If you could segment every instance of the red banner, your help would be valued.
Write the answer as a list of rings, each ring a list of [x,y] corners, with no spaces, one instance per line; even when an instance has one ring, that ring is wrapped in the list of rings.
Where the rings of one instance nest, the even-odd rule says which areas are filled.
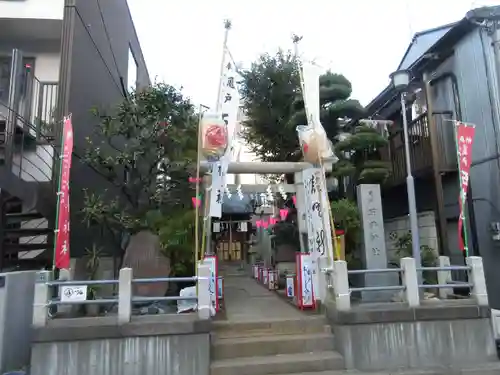
[[[468,126],[459,122],[456,127],[458,154],[459,162],[458,160],[460,185],[459,208],[458,233],[460,250],[465,251],[465,246],[462,233],[464,218],[464,205],[466,201],[472,157],[472,149],[475,130],[474,126]]]
[[[58,215],[56,235],[54,260],[56,268],[61,269],[66,269],[70,267],[70,246],[69,242],[70,238],[70,222],[69,189],[70,173],[73,145],[73,134],[71,118],[67,116],[64,120],[62,143],[62,159],[60,171],[60,177],[58,197]]]

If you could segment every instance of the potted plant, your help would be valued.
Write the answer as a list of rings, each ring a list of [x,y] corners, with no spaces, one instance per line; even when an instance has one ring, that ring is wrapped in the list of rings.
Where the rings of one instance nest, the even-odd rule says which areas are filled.
[[[97,280],[97,274],[100,264],[100,257],[101,249],[94,244],[91,249],[86,249],[86,257],[87,261],[86,265],[87,277],[88,280]],[[87,316],[97,316],[99,313],[100,305],[96,304],[85,304],[85,312]],[[98,285],[90,285],[87,289],[87,300],[97,300]]]

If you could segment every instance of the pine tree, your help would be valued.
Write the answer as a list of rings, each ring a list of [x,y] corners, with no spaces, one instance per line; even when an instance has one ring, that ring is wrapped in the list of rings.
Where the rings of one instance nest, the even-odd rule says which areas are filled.
[[[335,144],[335,153],[339,160],[334,166],[332,174],[339,179],[349,177],[349,184],[348,195],[352,196],[355,186],[359,184],[381,184],[385,182],[390,173],[390,165],[380,159],[380,149],[389,143],[379,129],[364,125],[361,125],[354,128],[352,132],[346,135],[344,139]]]

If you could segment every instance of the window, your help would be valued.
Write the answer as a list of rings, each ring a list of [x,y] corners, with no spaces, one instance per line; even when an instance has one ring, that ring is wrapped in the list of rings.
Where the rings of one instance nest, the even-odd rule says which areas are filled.
[[[137,86],[137,82],[138,78],[137,75],[138,65],[132,50],[130,46],[129,45],[128,62],[128,69],[127,80],[128,88],[132,90],[135,90]]]

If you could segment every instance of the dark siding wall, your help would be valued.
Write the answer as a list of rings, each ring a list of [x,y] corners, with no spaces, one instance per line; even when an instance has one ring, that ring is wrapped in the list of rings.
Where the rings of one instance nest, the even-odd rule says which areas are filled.
[[[83,227],[80,213],[83,199],[83,188],[98,192],[109,189],[109,194],[116,194],[105,180],[80,162],[78,157],[84,153],[85,137],[90,136],[97,122],[89,112],[91,108],[97,107],[103,110],[110,110],[124,99],[121,78],[125,87],[129,87],[127,81],[129,45],[137,61],[138,84],[144,86],[150,83],[145,63],[126,0],[66,0],[65,25],[67,30],[73,31],[69,41],[63,43],[62,52],[61,81],[66,80],[67,86],[66,102],[61,98],[66,113],[72,113],[75,138],[75,157],[71,177],[72,239],[72,255],[77,256],[83,252],[85,247],[89,247],[100,233],[93,233]],[[109,36],[109,42],[104,25],[105,23]],[[66,62],[64,56],[64,52],[68,53]],[[62,35],[67,38],[70,33]]]

